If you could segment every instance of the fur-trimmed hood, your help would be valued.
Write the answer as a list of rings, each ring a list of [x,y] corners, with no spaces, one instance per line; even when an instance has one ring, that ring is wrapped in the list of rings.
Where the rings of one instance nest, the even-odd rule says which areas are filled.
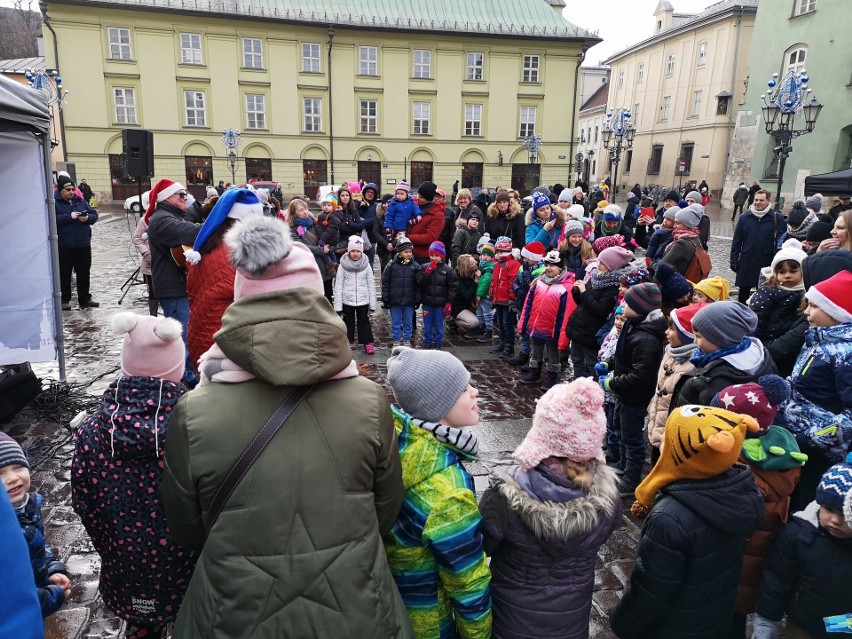
[[[521,211],[521,207],[518,201],[510,198],[509,207],[505,214],[507,219],[511,220],[518,216]],[[488,218],[497,218],[500,214],[496,206],[496,202],[489,204],[487,211]]]
[[[506,474],[498,478],[498,489],[511,509],[538,539],[566,541],[588,534],[600,524],[600,517],[610,517],[620,511],[621,501],[617,488],[617,478],[614,471],[604,464],[593,460],[594,483],[588,492],[580,490],[569,481],[541,465],[530,471],[525,471],[519,467],[514,467]],[[562,485],[553,485],[553,491],[546,491],[551,498],[560,493],[569,498],[564,501],[541,501],[541,495],[532,494],[520,484],[532,485],[526,478],[521,476],[525,473],[538,473],[537,484],[543,481],[553,483],[554,475]]]

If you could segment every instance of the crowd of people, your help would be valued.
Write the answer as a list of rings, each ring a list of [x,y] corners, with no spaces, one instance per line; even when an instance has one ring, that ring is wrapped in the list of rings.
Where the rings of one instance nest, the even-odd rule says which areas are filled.
[[[755,639],[786,637],[823,637],[852,620],[852,259],[850,199],[823,213],[821,199],[796,202],[786,217],[771,210],[768,193],[759,189],[736,226],[731,258],[740,301],[724,278],[709,276],[709,223],[700,192],[666,193],[658,210],[633,193],[626,209],[575,189],[536,189],[525,212],[519,194],[501,188],[488,206],[460,188],[452,204],[434,183],[397,184],[393,195],[381,197],[377,185],[344,186],[314,214],[304,199],[270,207],[250,188],[230,188],[202,203],[196,220],[183,185],[160,179],[137,230],[138,248],[150,257],[151,287],[163,315],[116,314],[111,328],[123,337],[120,375],[103,395],[100,409],[77,422],[71,484],[73,505],[102,561],[99,589],[106,605],[127,623],[127,637],[443,637],[588,637],[597,553],[621,520],[623,499],[642,525],[635,564],[622,600],[609,613],[618,637],[745,637],[749,614]],[[445,329],[489,345],[522,382],[542,387],[529,432],[479,500],[464,462],[477,456],[478,393],[463,362],[442,349]],[[29,549],[30,566],[10,563],[5,598],[18,604],[2,621],[26,638],[32,609],[47,617],[71,594],[67,569],[45,545],[40,494],[30,491],[29,460],[14,439],[0,435],[0,474]],[[362,374],[351,353],[358,342],[370,356],[377,352],[370,318],[380,303],[390,314],[392,341],[386,376],[396,403]],[[811,238],[817,223],[831,227],[827,239]]]

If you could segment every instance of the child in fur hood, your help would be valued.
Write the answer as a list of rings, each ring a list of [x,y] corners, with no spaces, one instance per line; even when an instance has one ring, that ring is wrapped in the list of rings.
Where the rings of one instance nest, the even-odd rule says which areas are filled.
[[[480,503],[486,552],[491,556],[493,611],[493,635],[494,639],[529,636],[549,637],[587,638],[597,553],[620,519],[622,509],[615,473],[604,462],[602,442],[606,426],[601,388],[589,378],[580,378],[569,384],[557,384],[543,395],[537,405],[531,430],[513,454],[519,465],[492,479],[492,486],[485,492]]]

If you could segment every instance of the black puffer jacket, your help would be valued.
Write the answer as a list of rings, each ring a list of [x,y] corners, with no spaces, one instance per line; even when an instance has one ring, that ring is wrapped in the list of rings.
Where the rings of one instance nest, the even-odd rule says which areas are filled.
[[[397,255],[387,266],[382,274],[382,300],[384,306],[415,306],[420,304],[420,291],[417,285],[417,276],[421,269],[420,265],[412,259],[404,265]]]
[[[766,344],[784,335],[796,322],[798,318],[797,311],[804,294],[804,290],[792,290],[784,288],[776,288],[764,285],[760,287],[749,302],[749,307],[754,311],[758,318],[758,324],[754,336]]]
[[[452,300],[452,305],[451,314],[454,318],[464,310],[474,311],[473,305],[476,299],[477,283],[472,277],[459,277],[455,296]]]
[[[655,309],[642,321],[634,325],[638,318],[628,321],[621,331],[627,331],[623,352],[618,356],[619,350],[617,346],[613,375],[610,381],[610,390],[626,405],[634,407],[647,407],[656,390],[657,375],[663,354],[663,343],[667,322],[661,311]]]
[[[852,539],[838,539],[831,536],[818,524],[818,506],[815,502],[791,518],[778,537],[765,564],[756,603],[756,611],[762,616],[779,622],[786,611],[788,617],[816,639],[829,639],[839,635],[825,633],[823,617],[852,612],[852,589],[848,588],[852,567]]]
[[[427,272],[429,265],[422,267],[417,276],[417,284],[420,289],[421,301],[424,306],[430,306],[443,307],[454,299],[458,286],[458,277],[456,271],[445,263],[441,263],[431,274]]]
[[[585,348],[599,348],[596,334],[606,322],[616,305],[621,271],[597,275],[588,283],[585,292],[581,293],[577,287],[572,289],[572,294],[577,305],[569,320],[566,330],[567,335],[571,341]],[[596,278],[602,278],[596,284]],[[609,286],[603,285],[610,282]]]
[[[709,405],[714,396],[727,386],[755,381],[761,376],[776,373],[776,367],[764,345],[757,338],[751,338],[752,345],[745,351],[720,358],[700,368],[694,368],[683,375],[673,393],[670,410],[686,404]]]
[[[763,515],[763,500],[754,483],[752,472],[746,466],[736,465],[720,475],[709,479],[675,481],[662,488],[643,526],[629,587],[620,602],[610,614],[612,629],[619,638],[626,639],[727,639],[734,610],[737,587],[746,539],[758,526]]]

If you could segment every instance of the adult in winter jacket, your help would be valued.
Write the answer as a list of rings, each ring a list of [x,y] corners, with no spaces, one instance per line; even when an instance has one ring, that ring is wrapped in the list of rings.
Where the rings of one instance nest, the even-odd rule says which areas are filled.
[[[741,182],[735,191],[732,197],[733,205],[733,210],[731,220],[735,220],[737,213],[743,214],[742,213],[749,196],[749,190],[743,182]]]
[[[770,195],[766,190],[760,190],[755,195],[754,203],[740,218],[736,225],[730,253],[730,267],[736,274],[736,284],[739,288],[738,300],[744,303],[750,297],[752,289],[758,285],[761,269],[769,265],[776,251],[777,240],[787,230],[783,216],[773,210],[770,204]]]
[[[151,259],[150,250],[147,237],[147,224],[141,216],[132,237],[132,242],[140,256],[140,272],[147,287],[149,315],[155,316],[158,314],[159,304],[153,292],[151,273]]]
[[[560,209],[551,207],[550,200],[544,193],[536,192],[533,196],[532,207],[525,213],[525,243],[539,242],[543,244],[546,252],[557,249],[559,237],[562,228],[565,222],[564,214]]]
[[[280,221],[262,216],[240,224],[226,237],[236,269],[235,301],[226,312],[216,342],[221,358],[202,364],[203,379],[209,371],[212,380],[181,399],[172,416],[166,448],[163,493],[166,516],[175,538],[202,551],[173,632],[176,639],[204,637],[411,637],[404,607],[393,582],[380,536],[394,524],[404,494],[390,408],[382,388],[357,374],[342,321],[323,298],[320,270],[308,251],[275,227]],[[292,390],[305,386],[311,388],[238,484],[215,523],[208,520],[212,500],[232,465]],[[255,250],[248,231],[261,233],[270,247],[266,256]],[[237,375],[243,382],[229,383]]]
[[[525,244],[525,230],[526,226],[519,202],[510,198],[508,191],[499,191],[494,202],[489,205],[485,219],[483,231],[496,241],[497,237],[506,236],[511,239],[513,248],[521,249]]]
[[[697,204],[692,204],[685,208],[676,211],[674,228],[671,241],[664,249],[661,261],[670,264],[678,274],[685,275],[693,260],[697,249],[701,244],[699,233],[699,226],[703,213],[703,207]]]
[[[54,195],[60,269],[61,302],[63,310],[70,310],[72,273],[76,273],[78,302],[81,307],[99,307],[98,303],[92,300],[90,292],[91,248],[91,226],[97,222],[98,214],[88,203],[76,195],[73,182],[68,177],[60,176]]]
[[[827,214],[830,216],[832,223],[836,221],[840,214],[845,211],[852,210],[852,199],[849,194],[840,194],[838,203],[833,206],[829,209]]]
[[[375,225],[377,210],[379,202],[379,187],[374,183],[365,183],[362,188],[362,200],[357,203],[357,211],[363,225],[363,229],[367,232],[368,239],[370,243],[370,249],[366,251],[370,264],[373,264],[379,242],[385,242],[386,238],[383,232],[377,235]]]
[[[627,249],[635,246],[633,239],[633,231],[631,227],[625,223],[623,213],[620,207],[614,204],[611,204],[605,207],[600,221],[595,227],[595,237],[599,238],[617,235],[623,236],[623,244]]]
[[[426,181],[420,184],[418,188],[417,197],[422,215],[421,220],[410,227],[408,238],[414,246],[413,250],[414,260],[420,264],[425,264],[429,262],[429,248],[432,243],[439,240],[444,224],[446,204],[443,199],[436,199],[437,187],[434,183]]]
[[[333,296],[333,287],[334,271],[327,269],[323,257],[328,255],[332,248],[322,244],[320,240],[321,230],[314,217],[310,212],[306,203],[301,200],[292,200],[288,208],[288,220],[291,230],[291,238],[295,241],[305,245],[314,257],[322,278],[325,298],[331,303]]]

